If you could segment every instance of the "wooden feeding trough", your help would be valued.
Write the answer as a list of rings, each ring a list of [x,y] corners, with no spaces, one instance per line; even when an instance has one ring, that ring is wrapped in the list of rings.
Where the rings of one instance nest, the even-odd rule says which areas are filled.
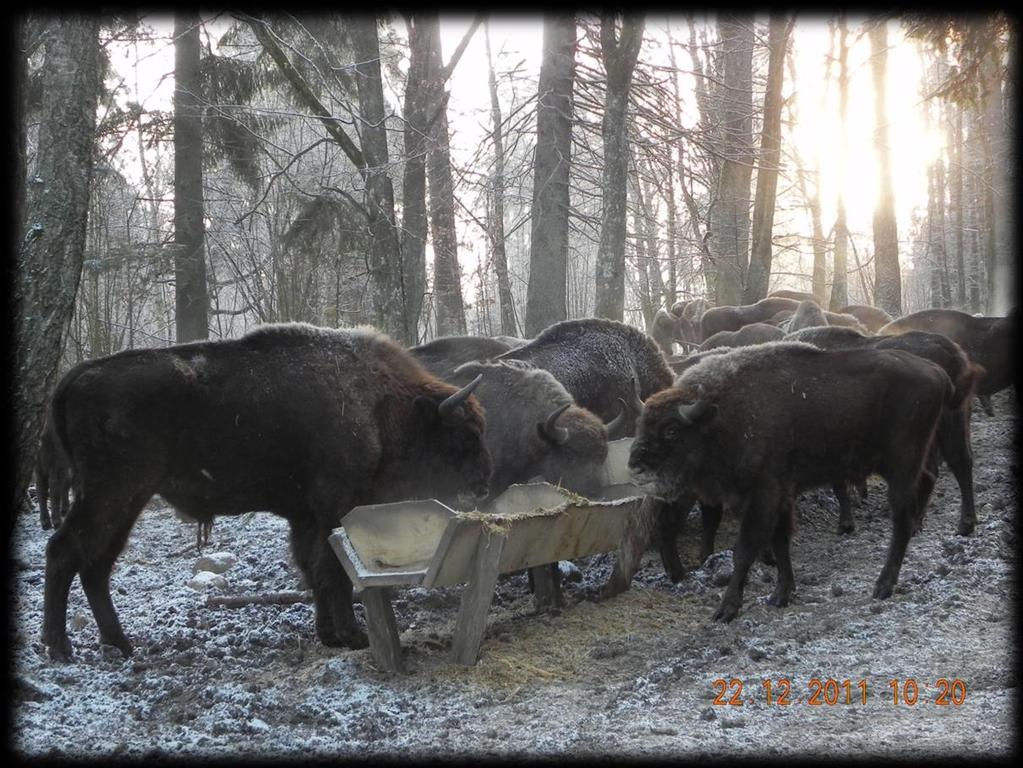
[[[545,483],[511,486],[483,511],[458,512],[433,499],[356,507],[328,539],[357,591],[361,592],[372,652],[379,666],[392,671],[404,671],[397,628],[390,602],[392,586],[446,587],[467,582],[454,630],[452,657],[456,663],[471,665],[476,662],[498,574],[532,568],[537,579],[544,575],[543,565],[618,549],[631,516],[639,511],[644,491],[627,482],[628,440],[611,442],[606,470],[607,500],[591,501]]]

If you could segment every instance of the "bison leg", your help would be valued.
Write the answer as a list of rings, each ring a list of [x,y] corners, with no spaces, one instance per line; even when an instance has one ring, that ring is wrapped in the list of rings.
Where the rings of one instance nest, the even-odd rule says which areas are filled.
[[[43,530],[50,530],[53,526],[51,522],[51,517],[48,508],[49,486],[48,479],[44,472],[37,472],[36,482],[37,500],[40,516],[40,523]]]
[[[715,621],[728,622],[735,618],[741,608],[746,578],[751,565],[775,529],[778,510],[778,492],[757,492],[754,502],[747,502],[736,543],[733,549],[733,572],[719,607],[714,616]]]
[[[942,415],[936,437],[937,447],[956,479],[961,495],[961,512],[958,527],[958,534],[969,535],[974,531],[977,522],[973,481],[973,460],[970,442],[969,411],[965,408],[952,412],[947,412]]]
[[[889,502],[891,506],[893,529],[885,564],[876,583],[873,595],[874,599],[885,599],[891,596],[897,581],[902,562],[918,516],[918,492],[919,482],[906,487],[893,487],[893,483],[889,480]]]
[[[777,515],[777,520],[772,539],[773,550],[778,570],[778,581],[772,595],[768,598],[767,603],[777,607],[784,607],[790,603],[794,585],[794,575],[791,563],[790,544],[793,517],[795,513],[794,500],[789,499]]]
[[[847,534],[855,531],[855,522],[852,514],[850,498],[847,485],[842,482],[833,486],[833,490],[839,505],[839,509],[838,534]]]
[[[367,636],[357,625],[352,604],[352,585],[328,543],[328,537],[332,530],[322,528],[315,523],[311,514],[288,516],[291,527],[291,545],[296,562],[314,593],[316,635],[324,645],[335,647],[365,648],[368,644]]]
[[[709,505],[700,503],[702,525],[701,548],[700,555],[701,563],[706,561],[715,551],[715,544],[716,534],[722,518],[722,505]]]
[[[123,550],[135,520],[148,498],[133,501],[131,507],[134,513],[130,521],[113,532],[105,547],[90,554],[88,562],[83,565],[79,571],[82,586],[98,625],[101,643],[115,647],[127,658],[132,652],[132,645],[124,633],[111,598],[109,582],[114,563]]]
[[[685,576],[686,570],[681,561],[677,545],[677,539],[683,528],[686,519],[695,499],[689,495],[684,495],[670,502],[662,503],[658,512],[659,549],[663,566],[665,571],[672,583],[678,583]]]
[[[978,399],[986,415],[990,417],[994,416],[993,406],[990,395],[977,395]]]

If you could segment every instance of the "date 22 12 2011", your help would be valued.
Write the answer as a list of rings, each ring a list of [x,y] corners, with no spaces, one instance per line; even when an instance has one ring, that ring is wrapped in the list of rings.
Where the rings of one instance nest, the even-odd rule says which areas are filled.
[[[716,693],[711,704],[722,706],[737,706],[763,704],[785,706],[795,704],[821,706],[867,704],[870,687],[866,679],[859,680],[824,678],[810,678],[803,694],[794,691],[793,682],[788,678],[762,679],[758,694],[751,697],[744,696],[745,685],[742,680],[718,678],[712,681],[712,687]],[[939,678],[933,683],[919,681],[913,678],[888,680],[886,702],[896,706],[912,706],[929,703],[939,706],[961,706],[966,700],[967,684],[959,678]]]

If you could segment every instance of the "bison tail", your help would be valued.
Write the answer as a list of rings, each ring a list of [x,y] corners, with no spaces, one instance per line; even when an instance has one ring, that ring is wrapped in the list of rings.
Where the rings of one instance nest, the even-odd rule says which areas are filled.
[[[59,383],[53,394],[49,405],[50,411],[48,415],[56,440],[54,454],[63,454],[70,472],[70,485],[76,496],[80,496],[79,478],[67,430],[66,417],[66,402],[68,393],[76,379],[87,368],[87,363],[82,363],[67,373]]]
[[[951,408],[958,409],[965,403],[971,403],[975,392],[986,373],[986,369],[982,366],[971,362],[962,373],[955,384],[953,395],[949,404]]]

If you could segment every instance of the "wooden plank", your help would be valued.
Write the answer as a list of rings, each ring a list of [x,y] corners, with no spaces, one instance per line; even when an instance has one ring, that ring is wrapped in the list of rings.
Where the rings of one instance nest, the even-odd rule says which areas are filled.
[[[337,527],[327,539],[353,584],[354,590],[359,591],[371,587],[394,586],[410,586],[419,585],[426,573],[426,568],[411,570],[394,567],[387,568],[379,567],[376,571],[364,563],[345,529]]]
[[[463,595],[455,627],[451,657],[454,663],[466,666],[473,666],[477,661],[488,614],[492,600],[498,575],[498,568],[506,536],[494,533],[480,537],[469,583]]]
[[[366,615],[368,634],[371,651],[378,666],[385,671],[404,674],[405,672],[396,622],[391,604],[391,589],[387,587],[371,587],[362,591],[361,596]]]

